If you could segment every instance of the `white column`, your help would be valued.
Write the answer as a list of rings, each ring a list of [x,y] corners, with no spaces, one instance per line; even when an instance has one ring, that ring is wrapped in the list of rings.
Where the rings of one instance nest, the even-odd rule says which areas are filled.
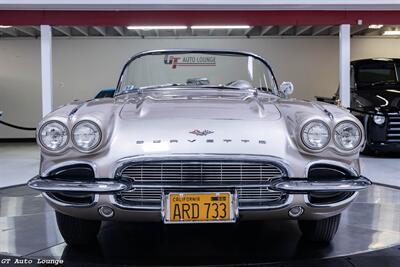
[[[42,113],[43,117],[52,111],[53,107],[53,103],[52,76],[52,37],[51,26],[47,25],[40,25],[41,35],[41,64],[42,86]]]
[[[339,51],[340,49],[339,56],[339,81],[340,79],[339,94],[342,107],[350,107],[350,95],[351,97],[350,90],[350,27],[349,23],[344,25],[340,25],[339,40]]]

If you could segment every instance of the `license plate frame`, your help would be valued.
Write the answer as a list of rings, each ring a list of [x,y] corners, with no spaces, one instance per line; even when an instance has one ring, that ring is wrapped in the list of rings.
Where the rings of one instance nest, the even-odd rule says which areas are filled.
[[[190,192],[162,192],[162,202],[161,209],[162,219],[165,224],[195,224],[218,223],[234,223],[237,221],[238,215],[237,194],[235,190],[235,192],[223,191],[219,192],[213,191],[202,191],[200,192],[194,191]],[[220,194],[229,194],[229,202],[230,206],[229,213],[229,219],[219,220],[171,220],[171,216],[170,197],[174,195],[186,195],[184,196],[193,195],[209,195],[214,193],[216,197]]]

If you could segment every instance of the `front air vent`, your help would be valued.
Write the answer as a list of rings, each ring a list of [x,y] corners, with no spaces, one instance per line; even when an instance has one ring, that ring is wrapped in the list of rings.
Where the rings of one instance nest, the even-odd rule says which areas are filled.
[[[315,164],[309,169],[308,174],[308,179],[313,180],[325,180],[342,178],[344,179],[347,177],[352,176],[352,173],[348,170],[344,168],[328,164]],[[308,194],[308,198],[310,203],[319,205],[336,203],[344,200],[352,196],[354,192],[318,192]]]
[[[48,179],[76,181],[90,181],[95,179],[94,169],[90,165],[84,164],[75,164],[61,167],[52,171],[47,178]],[[64,192],[55,192],[46,194],[53,199],[60,202],[73,205],[88,205],[92,204],[95,198],[95,195],[90,193]]]

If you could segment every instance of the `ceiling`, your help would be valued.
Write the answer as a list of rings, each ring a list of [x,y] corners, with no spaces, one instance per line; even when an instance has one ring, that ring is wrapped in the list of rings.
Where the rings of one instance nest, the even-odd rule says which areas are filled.
[[[58,37],[126,37],[149,38],[176,37],[245,37],[251,38],[256,37],[285,36],[335,36],[339,34],[339,25],[334,25],[310,26],[312,25],[298,26],[290,25],[282,26],[267,25],[269,26],[252,26],[247,29],[191,29],[165,30],[130,30],[123,26],[52,26],[53,36]],[[40,26],[14,26],[9,28],[0,28],[0,38],[11,38],[30,37],[35,38],[40,36]],[[399,29],[394,25],[386,25],[379,29],[371,29],[364,25],[359,26],[352,26],[351,33],[354,36],[382,36],[384,31]]]

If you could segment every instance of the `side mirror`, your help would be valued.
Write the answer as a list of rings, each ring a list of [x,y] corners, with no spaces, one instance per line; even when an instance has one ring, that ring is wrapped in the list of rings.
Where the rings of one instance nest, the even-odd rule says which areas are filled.
[[[286,97],[287,97],[292,94],[294,90],[294,86],[292,82],[290,82],[284,81],[280,86],[279,90],[281,94],[282,94]]]

